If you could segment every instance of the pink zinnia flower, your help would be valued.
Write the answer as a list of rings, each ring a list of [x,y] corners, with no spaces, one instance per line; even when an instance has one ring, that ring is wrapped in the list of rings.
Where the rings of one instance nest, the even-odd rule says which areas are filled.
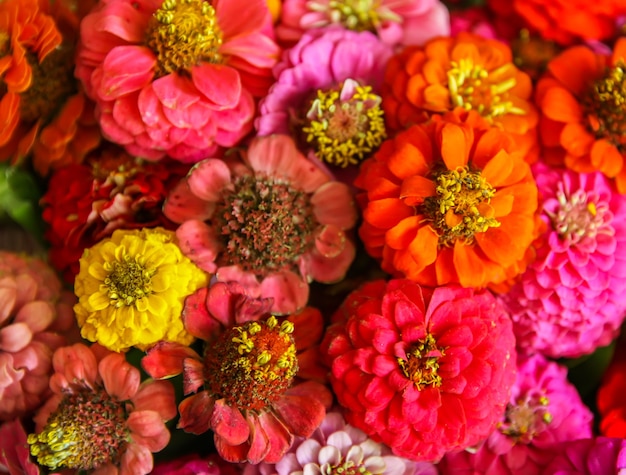
[[[348,185],[333,181],[298,152],[292,139],[284,134],[254,139],[241,161],[225,161],[218,159],[208,159],[196,165],[185,179],[170,194],[164,206],[165,216],[180,224],[177,235],[182,251],[201,268],[214,274],[219,282],[237,281],[246,287],[253,297],[273,298],[272,313],[279,314],[293,313],[307,304],[310,280],[328,283],[342,279],[355,256],[355,247],[345,233],[355,225],[357,214]]]
[[[153,467],[152,452],[158,452],[167,446],[171,434],[164,423],[176,416],[174,388],[169,382],[148,380],[142,383],[139,370],[126,362],[123,354],[109,352],[97,344],[89,347],[79,343],[56,351],[53,358],[54,374],[50,380],[50,387],[54,394],[35,416],[36,433],[28,436],[31,454],[43,465],[52,470],[67,469],[78,471],[95,470],[94,474],[129,475],[142,475],[150,473]]]
[[[342,473],[349,474],[390,475],[437,475],[437,470],[433,464],[426,462],[416,462],[392,455],[389,448],[370,439],[364,432],[349,425],[340,412],[329,412],[320,426],[309,438],[297,440],[287,454],[275,465],[264,463],[254,466],[246,466],[242,475],[264,474],[279,475],[330,474]]]
[[[18,418],[12,421],[0,424],[0,473],[7,473],[10,475],[40,475],[40,469],[30,458],[27,442],[27,437],[23,426]]]
[[[626,471],[626,440],[619,438],[598,437],[557,444],[550,448],[552,459],[548,466],[543,470],[542,475],[623,475]]]
[[[321,423],[332,400],[332,395],[326,387],[314,381],[296,382],[299,370],[293,323],[287,319],[280,322],[273,315],[263,321],[259,317],[268,317],[267,313],[245,310],[246,316],[239,316],[238,305],[228,307],[223,303],[236,301],[236,295],[226,299],[224,294],[235,292],[234,288],[218,282],[220,292],[208,295],[208,299],[216,299],[216,304],[205,305],[223,314],[208,315],[199,311],[185,317],[190,333],[207,341],[202,357],[191,348],[179,344],[162,342],[150,349],[141,366],[154,378],[161,379],[183,373],[185,399],[179,404],[180,420],[177,427],[194,434],[202,434],[209,430],[213,430],[215,447],[222,458],[231,462],[276,463],[292,445],[295,436],[308,437]],[[251,317],[245,323],[223,329],[216,334],[212,328],[215,320],[240,322]]]
[[[373,283],[355,291],[363,297],[348,299],[349,308],[340,310],[351,314],[346,322],[331,326],[321,346],[331,366],[331,383],[339,402],[346,410],[345,415],[348,422],[391,448],[394,454],[420,461],[437,461],[448,451],[472,446],[488,436],[502,417],[515,379],[515,345],[510,318],[490,292],[452,286],[440,287],[430,291],[409,280],[392,280],[383,286]]]
[[[277,80],[259,106],[260,114],[255,123],[259,135],[284,134],[293,134],[309,158],[344,167],[357,164],[376,150],[386,137],[385,126],[379,93],[384,75],[384,66],[391,55],[391,49],[370,32],[355,32],[335,28],[307,32],[295,46],[284,53],[282,61],[273,69]]]
[[[271,69],[277,60],[280,50],[271,37],[271,17],[265,0],[174,1],[144,0],[109,0],[100,2],[81,22],[81,41],[77,58],[76,75],[84,84],[87,94],[97,102],[96,114],[105,137],[125,147],[129,153],[146,159],[157,160],[167,155],[185,162],[195,162],[216,153],[220,147],[235,146],[251,129],[255,107],[253,98],[263,96],[271,83]]]
[[[394,46],[403,46],[423,43],[436,36],[446,36],[450,33],[448,8],[438,0],[366,0],[362,1],[340,0],[284,0],[280,19],[276,30],[278,38],[286,44],[291,45],[299,40],[307,30],[315,29],[332,25],[340,25],[344,28],[357,31],[373,31],[387,44]]]
[[[38,407],[49,396],[48,385],[52,368],[51,361],[53,351],[66,343],[66,338],[75,323],[72,309],[75,299],[71,293],[62,291],[61,283],[53,271],[40,259],[20,256],[0,250],[0,420],[7,420],[22,416]]]
[[[507,475],[518,473],[526,475],[542,474],[541,470],[553,457],[549,448],[551,444],[591,437],[592,431],[593,414],[583,403],[577,390],[567,379],[567,368],[549,360],[538,354],[519,362],[517,376],[505,414],[497,428],[479,448],[468,451],[446,454],[440,465],[442,473],[454,474],[461,467],[471,468],[475,473],[487,473]]]
[[[238,475],[242,472],[237,466],[226,462],[216,454],[212,454],[204,457],[194,454],[190,454],[168,462],[163,462],[155,465],[154,469],[150,475]]]
[[[538,163],[533,170],[543,205],[541,217],[548,229],[535,244],[537,257],[510,292],[501,297],[512,315],[518,347],[526,353],[539,352],[551,357],[575,357],[592,352],[597,347],[609,344],[617,335],[626,313],[626,197],[615,192],[613,186],[601,173],[583,174],[563,169],[552,169]]]

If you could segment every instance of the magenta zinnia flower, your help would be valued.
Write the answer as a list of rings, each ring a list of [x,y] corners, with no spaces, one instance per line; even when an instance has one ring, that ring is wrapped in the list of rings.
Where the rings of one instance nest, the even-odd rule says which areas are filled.
[[[374,152],[386,137],[385,126],[379,93],[384,75],[384,66],[393,51],[370,32],[354,32],[341,29],[311,30],[292,48],[285,52],[282,61],[273,69],[277,80],[259,106],[260,116],[255,123],[259,136],[293,133],[303,150],[309,158],[344,167],[354,165]]]
[[[105,137],[125,147],[129,153],[147,159],[157,160],[167,155],[185,162],[194,162],[216,153],[219,147],[235,146],[251,129],[255,107],[253,98],[263,96],[271,83],[271,69],[279,56],[279,49],[267,32],[271,30],[271,18],[265,0],[173,1],[145,0],[112,0],[100,2],[82,21],[80,49],[77,58],[76,76],[81,79],[89,96],[97,102],[96,114]]]
[[[61,283],[53,271],[41,259],[19,256],[10,252],[0,251],[0,421],[20,417],[37,408],[49,395],[48,385],[52,367],[51,362],[52,352],[66,343],[66,338],[75,323],[72,309],[75,299],[71,293],[62,291]]]
[[[152,452],[158,452],[167,446],[171,434],[164,423],[176,416],[174,389],[170,382],[149,380],[141,383],[139,370],[126,362],[123,354],[109,352],[97,344],[89,347],[79,343],[56,351],[53,358],[54,374],[50,380],[50,386],[54,394],[35,416],[36,433],[28,436],[31,454],[43,465],[52,470],[69,469],[76,471],[96,470],[98,474],[125,475],[142,475],[150,473],[153,467]]]
[[[292,313],[306,305],[311,280],[328,283],[340,280],[345,274],[355,255],[355,247],[345,233],[355,225],[357,214],[348,185],[333,181],[298,152],[291,138],[285,135],[275,135],[254,139],[243,158],[243,162],[208,159],[196,165],[185,179],[170,194],[164,206],[164,215],[181,225],[176,232],[182,251],[201,268],[215,275],[219,282],[237,281],[246,287],[253,297],[273,298],[272,314]]]
[[[225,318],[196,311],[192,317],[194,324],[187,328],[194,336],[207,340],[203,358],[191,348],[179,344],[162,342],[150,349],[142,362],[144,369],[154,378],[161,379],[183,373],[185,399],[179,404],[180,420],[177,427],[194,434],[202,434],[209,430],[213,430],[215,447],[222,458],[230,462],[277,463],[293,443],[295,436],[308,437],[321,423],[332,400],[331,392],[323,385],[314,381],[294,382],[299,370],[296,347],[293,336],[294,324],[287,319],[280,322],[273,315],[261,322],[260,317],[267,317],[267,313],[247,310],[247,317],[252,318],[241,325],[225,328],[215,335],[212,323],[216,320],[228,320],[243,321],[242,317],[234,315]],[[221,292],[207,297],[218,301],[216,305],[209,304],[205,307],[237,314],[237,305],[228,309],[223,305],[226,300]],[[227,292],[225,284],[217,283]]]
[[[541,216],[548,229],[535,245],[537,257],[510,292],[501,296],[512,316],[518,347],[527,353],[539,352],[551,357],[575,357],[592,352],[595,348],[609,344],[617,335],[626,314],[626,197],[617,193],[601,173],[582,174],[562,169],[552,169],[538,163],[533,169],[543,205]]]
[[[541,475],[598,475],[611,474],[622,475],[626,470],[626,440],[619,438],[595,437],[557,444],[551,447],[552,461],[543,471]]]
[[[359,298],[349,297],[347,303],[350,307],[341,309],[339,313],[350,312],[347,321],[330,326],[321,348],[331,366],[331,383],[339,402],[345,408],[346,421],[362,430],[375,440],[387,444],[394,454],[420,461],[437,461],[448,451],[466,448],[477,443],[489,435],[503,415],[515,377],[515,345],[510,318],[490,292],[452,286],[440,287],[430,291],[409,280],[392,280],[385,285],[371,283],[354,292]]]
[[[358,31],[373,31],[389,46],[403,46],[423,43],[436,36],[447,36],[450,32],[448,8],[438,0],[283,0],[280,20],[276,31],[279,39],[289,45],[298,41],[306,31],[333,25],[340,25],[346,29]]]
[[[526,475],[540,474],[542,468],[554,457],[549,447],[556,443],[591,437],[593,414],[583,403],[576,389],[567,379],[567,368],[549,360],[538,354],[519,362],[517,376],[505,414],[501,421],[485,442],[473,450],[446,454],[440,465],[442,473],[455,474],[460,468],[471,469],[470,473],[484,473],[510,475],[518,473]]]

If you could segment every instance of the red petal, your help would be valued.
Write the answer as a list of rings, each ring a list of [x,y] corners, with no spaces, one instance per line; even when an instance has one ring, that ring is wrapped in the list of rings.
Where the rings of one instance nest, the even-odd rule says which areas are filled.
[[[218,110],[234,108],[239,102],[242,92],[241,80],[238,71],[228,66],[207,63],[203,63],[198,66],[194,66],[191,71],[193,83],[202,94],[213,104],[217,106]]]
[[[247,441],[250,435],[250,430],[247,422],[239,409],[234,408],[227,404],[223,398],[215,402],[214,409],[211,418],[211,427],[214,432],[224,440],[224,442],[230,445],[240,445]]]
[[[263,431],[267,437],[269,449],[263,460],[267,463],[277,463],[284,455],[291,446],[294,438],[287,428],[272,414],[264,411],[259,417],[259,421]],[[254,463],[249,453],[249,462]]]
[[[183,363],[185,358],[189,358],[200,359],[195,351],[188,347],[177,343],[167,342],[160,342],[147,351],[146,356],[142,359],[141,364],[143,368],[152,378],[159,379],[169,378],[180,374],[183,370]]]
[[[177,427],[184,430],[186,432],[198,435],[205,433],[211,428],[211,417],[215,402],[205,390],[201,392],[185,399],[179,405],[180,418]]]
[[[318,426],[320,425],[326,414],[324,406],[316,399],[306,396],[284,395],[274,402],[273,406],[280,416],[283,422],[290,430],[293,434],[304,437],[309,437]]]

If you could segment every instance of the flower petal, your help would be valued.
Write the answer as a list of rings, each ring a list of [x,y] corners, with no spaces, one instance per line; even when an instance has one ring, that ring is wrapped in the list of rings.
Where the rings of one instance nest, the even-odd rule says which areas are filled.
[[[218,110],[226,109],[235,107],[239,102],[242,92],[241,79],[237,70],[225,65],[212,64],[208,63],[201,63],[200,65],[191,67],[192,82],[209,102],[215,105]]]

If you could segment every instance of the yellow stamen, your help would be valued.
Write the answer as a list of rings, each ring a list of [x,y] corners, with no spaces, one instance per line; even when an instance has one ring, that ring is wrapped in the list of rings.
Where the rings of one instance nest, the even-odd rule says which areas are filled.
[[[437,374],[439,367],[438,359],[445,354],[443,350],[437,347],[434,337],[430,334],[427,334],[426,339],[417,343],[411,350],[406,353],[406,359],[400,358],[396,359],[404,375],[409,379],[413,381],[416,387],[420,391],[429,386],[434,387],[439,387],[442,383],[442,378]]]
[[[320,2],[313,0],[306,3],[308,10],[327,14],[330,23],[341,24],[348,29],[355,31],[374,31],[381,25],[383,21],[388,21],[399,23],[402,21],[402,17],[389,9],[382,9],[380,0],[332,0],[325,2]]]
[[[103,282],[107,289],[107,293],[111,300],[111,305],[116,307],[129,306],[134,304],[136,300],[144,298],[152,293],[152,287],[151,280],[156,271],[153,269],[149,269],[127,255],[119,260],[111,262],[104,262],[103,269],[109,273]]]

